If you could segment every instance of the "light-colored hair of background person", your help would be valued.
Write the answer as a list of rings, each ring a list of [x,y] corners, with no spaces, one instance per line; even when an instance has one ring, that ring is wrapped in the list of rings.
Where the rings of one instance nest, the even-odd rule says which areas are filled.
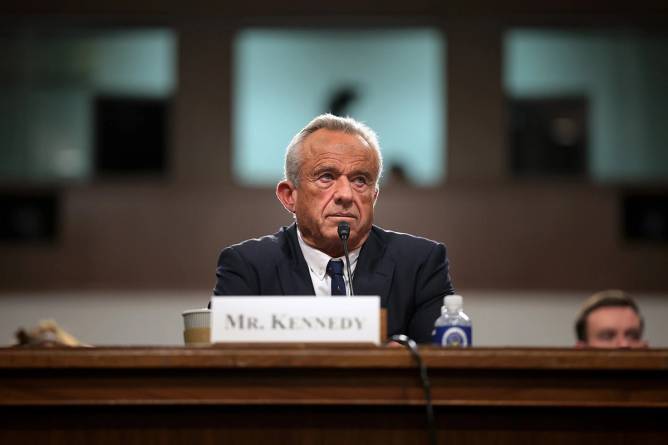
[[[366,141],[376,153],[378,158],[378,168],[375,187],[378,189],[378,185],[382,172],[382,158],[376,133],[368,126],[350,117],[340,117],[328,113],[317,116],[295,135],[286,149],[284,178],[291,182],[295,186],[299,186],[299,174],[301,163],[300,149],[305,138],[320,129],[324,129],[358,135]]]

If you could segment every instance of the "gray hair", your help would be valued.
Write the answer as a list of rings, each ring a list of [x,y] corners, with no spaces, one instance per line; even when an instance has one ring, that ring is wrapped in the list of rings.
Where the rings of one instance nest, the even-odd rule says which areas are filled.
[[[378,160],[378,169],[376,179],[376,189],[382,172],[382,158],[376,133],[368,126],[350,117],[340,117],[328,113],[317,116],[295,135],[286,149],[284,177],[298,187],[299,183],[299,173],[301,166],[301,158],[300,151],[303,141],[311,134],[321,129],[325,129],[333,131],[337,131],[360,136],[367,142],[376,153]]]

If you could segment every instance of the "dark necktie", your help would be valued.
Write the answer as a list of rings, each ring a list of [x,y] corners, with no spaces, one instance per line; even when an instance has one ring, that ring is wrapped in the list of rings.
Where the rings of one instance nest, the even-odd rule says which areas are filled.
[[[346,291],[344,278],[343,273],[343,260],[330,260],[327,266],[326,272],[331,278],[331,295],[336,296],[347,295]]]

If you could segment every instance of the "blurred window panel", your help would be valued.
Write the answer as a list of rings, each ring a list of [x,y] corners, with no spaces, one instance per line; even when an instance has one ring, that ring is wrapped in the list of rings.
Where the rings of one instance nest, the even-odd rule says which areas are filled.
[[[668,193],[656,190],[650,193],[640,191],[626,192],[621,196],[622,222],[623,238],[628,241],[650,243],[660,243],[664,244],[668,243]]]
[[[238,183],[254,186],[272,186],[282,178],[284,150],[294,134],[317,115],[326,112],[353,117],[366,123],[378,133],[384,158],[386,179],[407,181],[418,186],[435,185],[444,179],[446,122],[445,109],[445,39],[438,30],[419,28],[354,31],[348,30],[271,30],[250,28],[239,33],[234,43],[234,117],[233,166]]]
[[[0,244],[27,244],[55,242],[57,236],[60,207],[59,203],[60,199],[57,191],[45,191],[32,190],[12,193],[8,191],[0,192]]]
[[[29,29],[5,29],[0,32],[0,137],[3,142],[0,152],[0,180],[12,182],[50,182],[62,180],[86,180],[108,170],[95,168],[102,149],[106,155],[131,144],[131,135],[122,140],[116,132],[115,139],[101,143],[98,133],[100,128],[115,128],[120,126],[115,121],[147,108],[146,102],[157,103],[152,108],[165,108],[175,88],[176,70],[176,36],[171,30],[154,28],[92,29],[33,28]],[[163,125],[155,123],[156,115],[163,116],[164,112],[154,112],[145,120],[150,123],[145,129],[143,137],[150,140],[150,149],[164,152],[164,135],[152,133],[163,130]],[[108,106],[102,108],[100,98],[125,106],[123,114],[116,113]],[[165,167],[162,158],[146,170],[160,170]],[[105,112],[102,116],[106,121],[101,122],[100,109]]]
[[[668,35],[664,33],[643,33],[631,30],[545,30],[518,29],[507,32],[504,41],[504,86],[509,99],[509,143],[511,168],[516,176],[550,176],[587,177],[598,183],[666,181],[668,177],[668,52]]]

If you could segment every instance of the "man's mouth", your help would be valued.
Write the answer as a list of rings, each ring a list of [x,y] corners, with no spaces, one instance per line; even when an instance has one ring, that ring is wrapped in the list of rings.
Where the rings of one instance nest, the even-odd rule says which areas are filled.
[[[343,212],[339,212],[341,213],[336,213],[328,215],[328,217],[332,218],[341,218],[356,219],[356,216],[352,214]]]

